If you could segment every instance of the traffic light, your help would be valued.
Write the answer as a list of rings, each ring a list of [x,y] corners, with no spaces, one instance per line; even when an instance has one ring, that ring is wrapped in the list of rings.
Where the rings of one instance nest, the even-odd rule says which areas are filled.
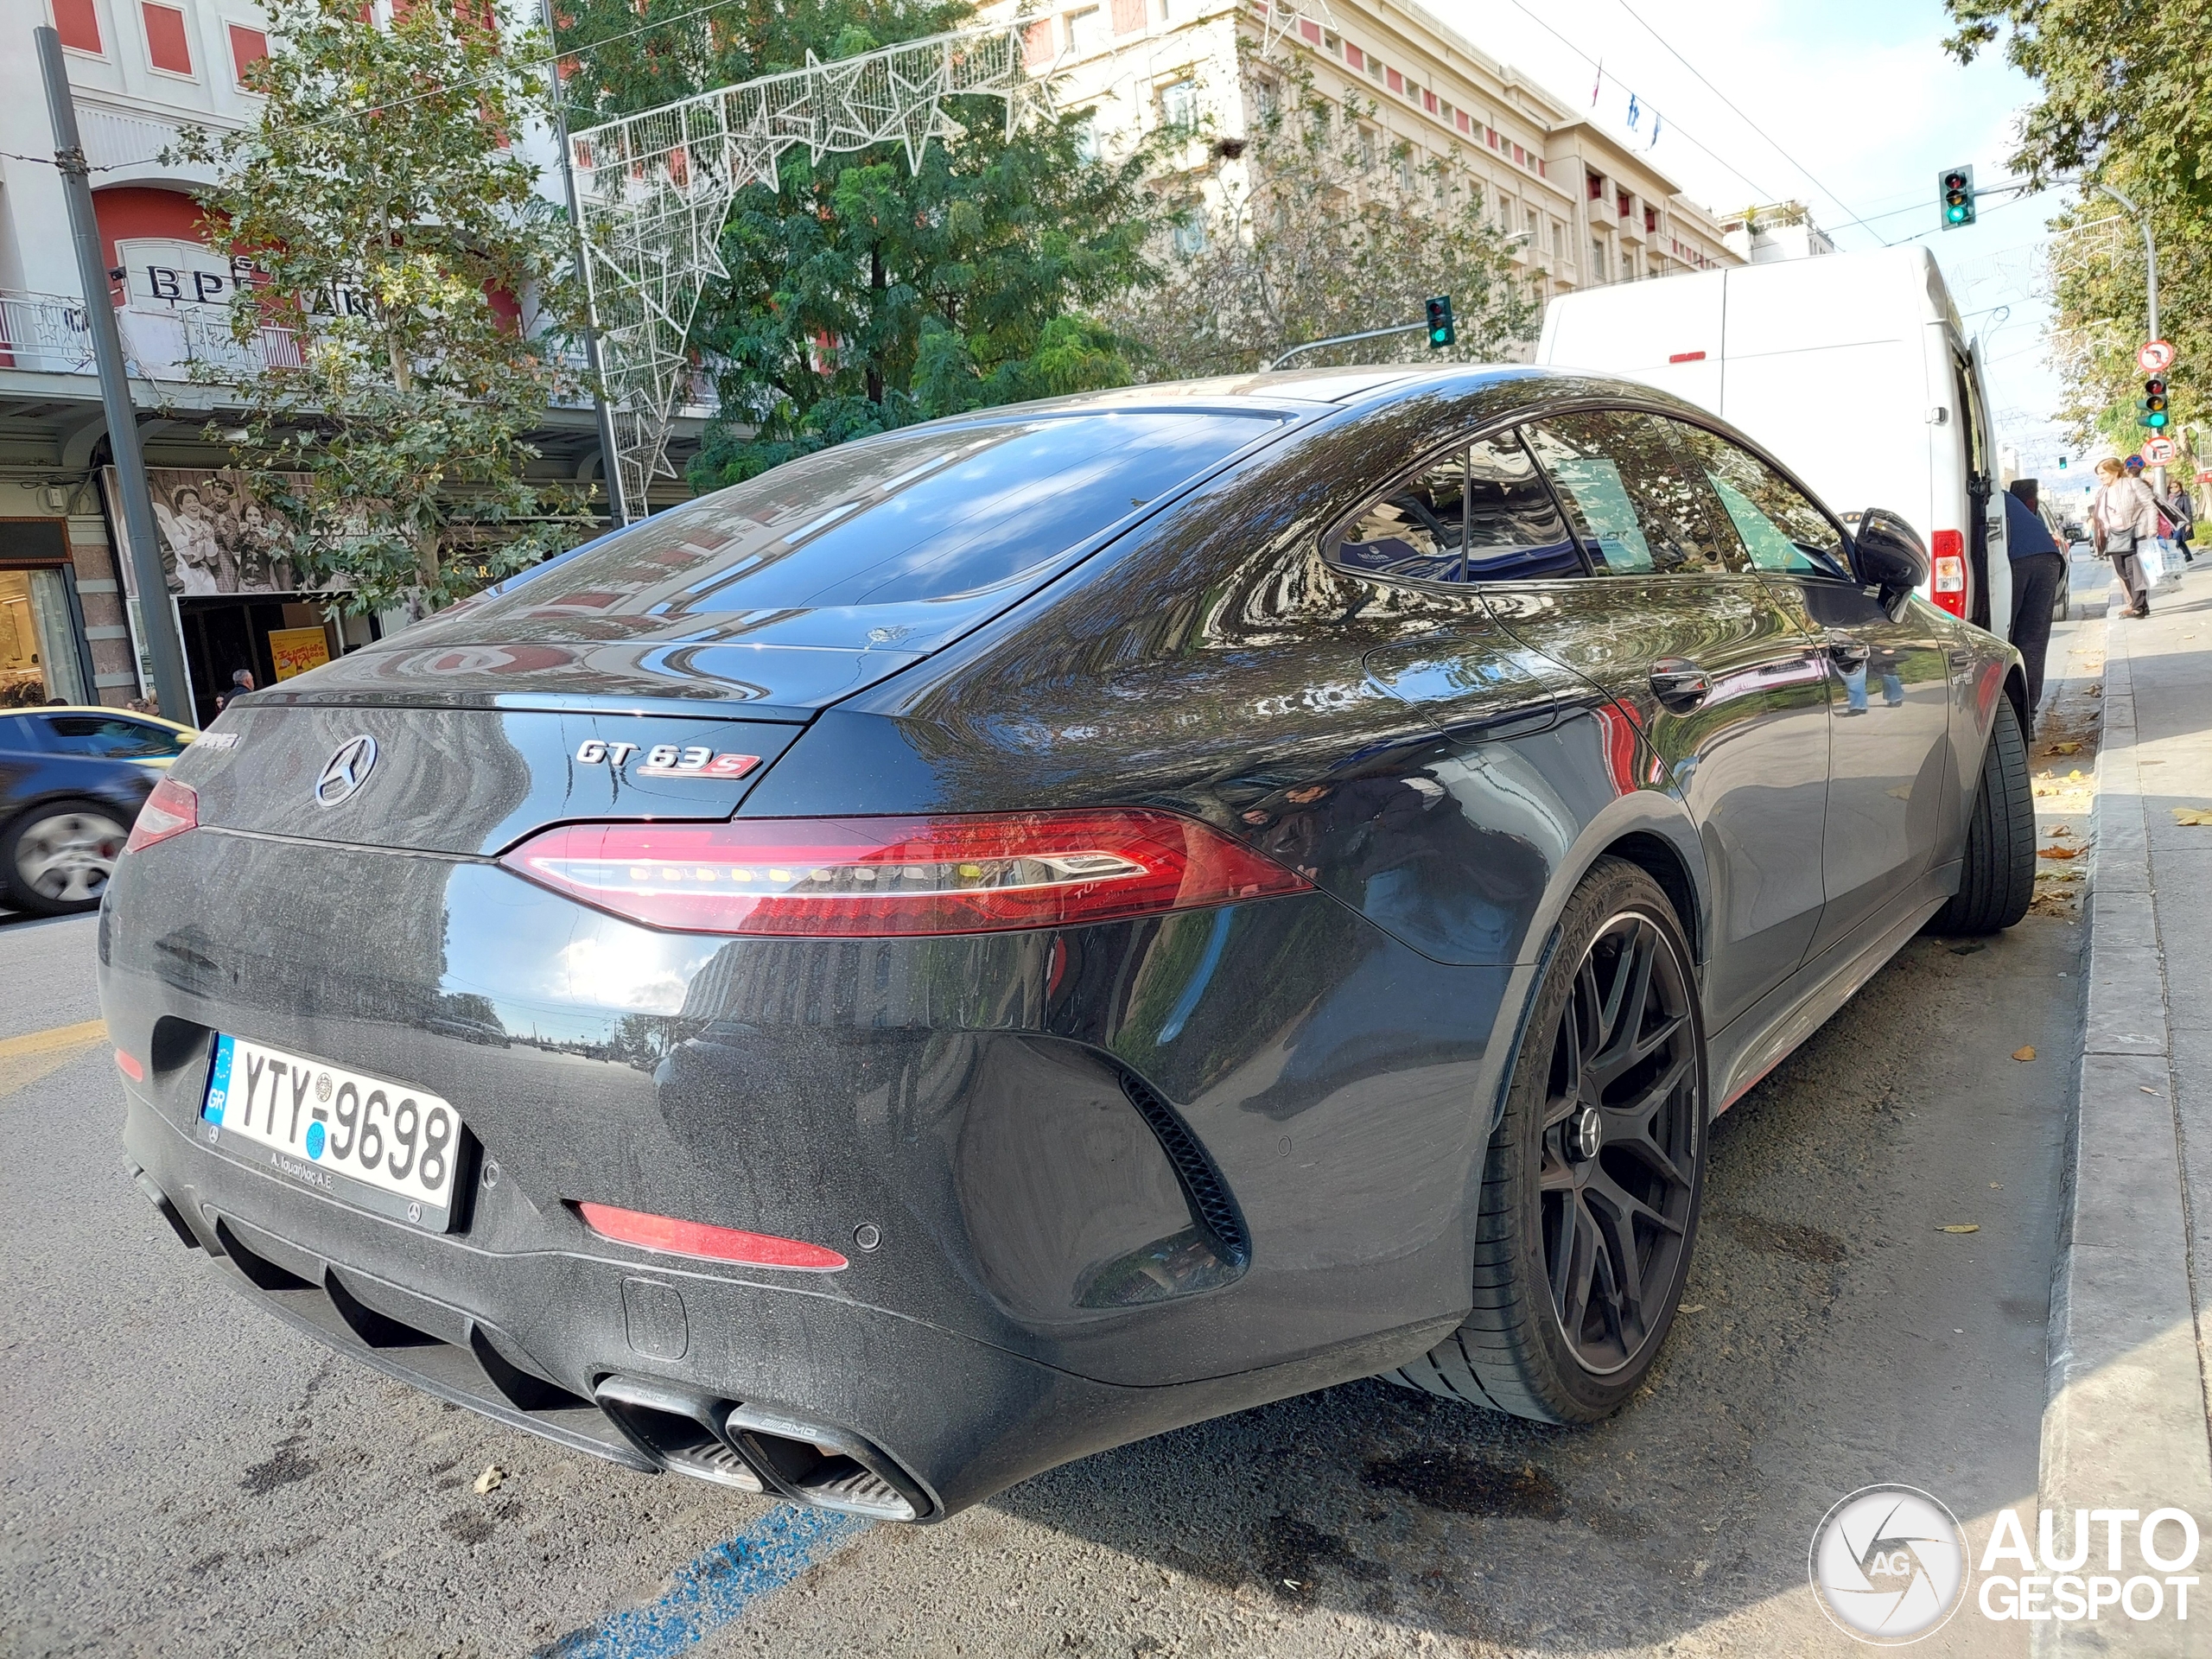
[[[1947,168],[1939,176],[1939,200],[1944,229],[1970,226],[1975,222],[1976,212],[1973,167],[1967,165]]]
[[[2145,396],[2139,403],[2139,425],[2156,431],[2164,429],[2169,423],[2168,404],[2165,382],[2160,378],[2152,378],[2145,382]]]
[[[1427,342],[1432,348],[1448,347],[1456,342],[1456,334],[1451,298],[1448,295],[1429,298],[1426,302]]]

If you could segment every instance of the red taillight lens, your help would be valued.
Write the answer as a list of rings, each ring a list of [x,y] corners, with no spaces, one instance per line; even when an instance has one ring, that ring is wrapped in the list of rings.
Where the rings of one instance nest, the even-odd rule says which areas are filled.
[[[936,935],[1078,925],[1307,891],[1305,879],[1197,821],[1159,810],[1125,809],[966,817],[739,821],[709,824],[583,824],[555,828],[513,849],[501,861],[528,878],[614,913],[666,929],[795,938]]]
[[[790,1270],[830,1272],[847,1268],[847,1258],[835,1250],[799,1241],[686,1221],[587,1202],[576,1205],[588,1225],[595,1232],[612,1240],[665,1253]]]
[[[1963,533],[1955,530],[1937,530],[1932,538],[1930,591],[1934,603],[1948,612],[1963,618],[1967,611],[1967,572]]]
[[[140,810],[123,849],[125,854],[135,852],[197,827],[195,792],[188,786],[165,777],[157,782]]]
[[[126,1051],[118,1048],[114,1051],[114,1058],[118,1069],[123,1074],[134,1082],[143,1082],[145,1074],[142,1063]]]

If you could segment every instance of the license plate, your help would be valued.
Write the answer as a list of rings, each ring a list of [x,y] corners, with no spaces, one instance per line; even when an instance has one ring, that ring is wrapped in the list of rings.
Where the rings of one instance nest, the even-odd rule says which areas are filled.
[[[255,1162],[264,1160],[276,1173],[343,1200],[435,1232],[448,1230],[462,1124],[449,1102],[422,1090],[227,1035],[218,1035],[202,1114],[203,1130],[227,1150],[243,1141]]]

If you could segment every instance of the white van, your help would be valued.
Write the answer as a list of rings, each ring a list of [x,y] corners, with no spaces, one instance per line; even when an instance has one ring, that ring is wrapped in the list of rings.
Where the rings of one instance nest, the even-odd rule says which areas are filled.
[[[1821,256],[1600,287],[1550,301],[1535,357],[1547,366],[1599,372],[1646,383],[1707,408],[1766,447],[1850,520],[1877,505],[1898,511],[1924,537],[1934,571],[1924,594],[1944,610],[2008,635],[2012,601],[2002,502],[1995,489],[1996,450],[1977,348],[1968,340],[1932,254],[1917,245],[1859,253]]]

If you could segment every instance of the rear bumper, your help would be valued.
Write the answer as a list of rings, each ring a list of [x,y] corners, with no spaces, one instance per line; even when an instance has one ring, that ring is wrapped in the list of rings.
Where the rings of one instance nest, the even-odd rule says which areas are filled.
[[[499,1255],[339,1206],[207,1145],[128,1088],[124,1143],[144,1189],[244,1293],[291,1325],[381,1371],[504,1423],[640,1471],[670,1470],[817,1505],[894,1519],[941,1519],[1045,1468],[1152,1433],[1383,1370],[1442,1338],[1456,1313],[1236,1376],[1164,1387],[1124,1388],[1080,1377],[928,1324],[813,1293],[565,1249]]]

